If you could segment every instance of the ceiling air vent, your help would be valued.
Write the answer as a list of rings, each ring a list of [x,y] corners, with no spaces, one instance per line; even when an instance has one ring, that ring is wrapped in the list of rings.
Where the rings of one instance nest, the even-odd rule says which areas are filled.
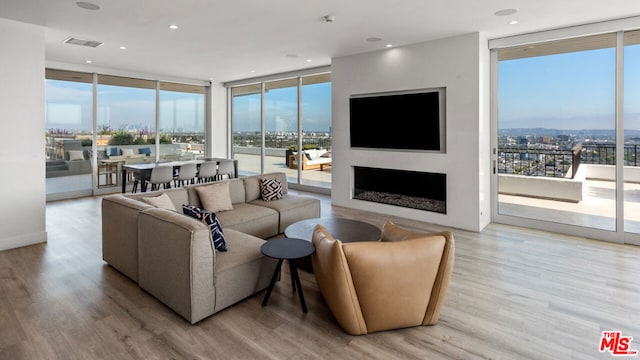
[[[91,47],[95,48],[103,44],[103,43],[98,41],[84,40],[79,39],[71,37],[70,37],[63,41],[65,43]]]

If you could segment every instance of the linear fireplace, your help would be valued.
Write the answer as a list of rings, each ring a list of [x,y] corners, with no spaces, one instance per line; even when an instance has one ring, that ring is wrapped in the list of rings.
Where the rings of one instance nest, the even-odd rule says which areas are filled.
[[[355,166],[354,171],[354,185],[353,198],[355,199],[380,203],[423,210],[446,214],[446,174],[425,172],[386,169]]]

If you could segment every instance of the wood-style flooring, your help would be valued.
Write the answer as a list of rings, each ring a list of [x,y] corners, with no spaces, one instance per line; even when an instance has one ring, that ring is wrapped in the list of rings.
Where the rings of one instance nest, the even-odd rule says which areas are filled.
[[[313,275],[300,271],[309,313],[302,313],[297,296],[292,293],[288,274],[276,285],[267,307],[261,308],[262,292],[196,324],[191,325],[101,260],[100,197],[47,203],[48,243],[0,252],[0,359],[408,359],[611,359],[611,353],[599,353],[601,331],[621,331],[623,335],[633,336],[632,349],[640,349],[640,247],[615,244],[502,225],[491,224],[481,234],[453,229],[456,243],[455,265],[446,301],[438,325],[381,332],[358,337],[347,335],[338,325],[319,294]],[[329,197],[314,194],[323,200],[323,217],[357,218],[380,226],[388,219],[417,230],[438,231],[445,227],[331,206]]]

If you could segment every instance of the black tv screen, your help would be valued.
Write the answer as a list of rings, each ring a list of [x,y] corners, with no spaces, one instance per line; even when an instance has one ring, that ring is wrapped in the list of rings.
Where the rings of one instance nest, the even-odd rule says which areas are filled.
[[[390,149],[407,150],[444,151],[444,110],[440,107],[444,106],[444,89],[404,93],[394,93],[373,95],[351,96],[350,101],[350,139],[352,148]]]

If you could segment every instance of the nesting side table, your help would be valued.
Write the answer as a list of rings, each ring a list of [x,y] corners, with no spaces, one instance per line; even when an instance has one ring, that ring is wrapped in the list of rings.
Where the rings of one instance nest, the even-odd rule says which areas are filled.
[[[284,260],[288,260],[290,271],[292,287],[293,292],[298,292],[301,305],[303,312],[307,314],[307,309],[300,280],[297,269],[296,262],[293,260],[309,256],[315,252],[315,248],[313,244],[307,240],[295,238],[284,238],[271,240],[264,243],[261,248],[261,252],[266,256],[273,258],[278,259],[277,265],[262,303],[263,307],[267,305],[270,296],[276,281],[281,271],[281,267]]]

